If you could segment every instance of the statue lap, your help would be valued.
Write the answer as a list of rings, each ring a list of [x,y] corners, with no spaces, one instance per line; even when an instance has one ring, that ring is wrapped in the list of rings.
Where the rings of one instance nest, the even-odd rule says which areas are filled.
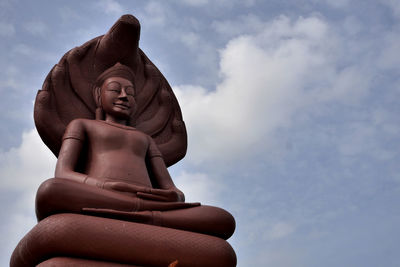
[[[184,207],[185,203],[177,202],[170,202],[160,203],[166,206],[160,208],[154,211],[149,215],[156,217],[145,222],[136,216],[133,210],[134,205],[131,197],[120,193],[91,186],[60,178],[53,178],[47,180],[39,187],[36,198],[36,213],[39,221],[49,216],[60,213],[68,213],[87,214],[129,221],[151,224],[155,224],[159,226],[201,233],[227,239],[233,234],[235,227],[235,221],[231,214],[223,209],[216,207],[204,205],[191,207]],[[138,198],[137,201],[143,201]]]

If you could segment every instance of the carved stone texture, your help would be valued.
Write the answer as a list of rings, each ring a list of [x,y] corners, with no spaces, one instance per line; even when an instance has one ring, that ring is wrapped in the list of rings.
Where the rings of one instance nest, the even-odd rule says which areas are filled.
[[[38,94],[35,106],[35,122],[43,140],[58,157],[54,178],[44,181],[39,188],[36,197],[36,214],[39,222],[18,244],[11,258],[11,267],[28,266],[183,266],[231,267],[237,265],[235,252],[226,240],[234,233],[235,221],[231,214],[221,208],[185,202],[184,194],[174,184],[166,166],[174,163],[183,157],[186,151],[186,132],[178,103],[170,87],[162,75],[138,47],[140,27],[138,21],[130,14],[121,17],[108,33],[68,52],[52,70]]]
[[[77,259],[86,258],[94,261],[93,266],[113,266],[111,263],[123,263],[129,266],[161,266],[166,267],[171,263],[178,259],[178,267],[190,266],[195,267],[213,266],[218,267],[236,265],[235,253],[228,243],[222,239],[207,235],[161,227],[76,214],[57,214],[44,219],[32,229],[30,233],[21,240],[20,244],[14,252],[11,262],[11,266],[33,266],[41,262],[45,266],[62,266],[76,264]],[[83,264],[80,266],[92,266]]]

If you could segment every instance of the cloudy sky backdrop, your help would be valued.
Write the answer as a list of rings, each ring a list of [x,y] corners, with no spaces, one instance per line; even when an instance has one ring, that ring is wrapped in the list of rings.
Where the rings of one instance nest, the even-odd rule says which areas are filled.
[[[231,212],[237,220],[237,230],[229,241],[237,252],[239,266],[298,266],[302,267],[339,266],[398,266],[400,244],[400,6],[397,0],[273,0],[269,1],[245,0],[122,1],[112,0],[90,1],[40,1],[0,0],[0,198],[2,207],[0,229],[0,266],[7,266],[12,250],[27,231],[36,224],[34,212],[34,196],[40,183],[54,174],[55,158],[37,136],[32,119],[34,98],[48,72],[66,51],[106,32],[121,15],[131,13],[140,20],[142,27],[140,47],[165,75],[180,101],[189,136],[188,154],[184,160],[169,169],[176,183],[185,192],[188,201],[197,201],[222,207]]]

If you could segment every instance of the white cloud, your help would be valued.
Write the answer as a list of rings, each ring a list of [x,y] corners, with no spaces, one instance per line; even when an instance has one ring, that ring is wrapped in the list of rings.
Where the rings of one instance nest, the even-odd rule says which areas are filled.
[[[183,0],[182,2],[185,4],[192,6],[196,6],[195,7],[207,5],[210,2],[207,0]]]
[[[292,224],[287,222],[279,222],[269,226],[264,227],[266,228],[265,232],[263,233],[263,237],[269,240],[275,240],[284,238],[288,236],[294,232],[296,227]]]
[[[279,247],[277,248],[272,246],[267,249],[263,248],[259,249],[254,252],[253,256],[245,261],[245,265],[241,265],[240,258],[237,266],[272,266],[287,267],[298,266],[303,267],[308,266],[304,262],[304,248],[283,248]]]
[[[0,75],[1,79],[0,80],[0,92],[9,88],[11,88],[15,90],[21,90],[22,87],[23,89],[25,84],[23,80],[19,77],[21,72],[20,71],[15,65],[11,64],[8,64],[4,66],[0,66],[2,67],[2,72]]]
[[[8,261],[13,250],[21,238],[35,225],[36,221],[34,214],[34,207],[36,190],[43,181],[54,176],[54,171],[56,159],[42,141],[34,128],[33,130],[23,133],[21,146],[10,150],[0,152],[0,176],[2,180],[0,184],[0,191],[4,194],[10,194],[14,199],[10,200],[10,196],[6,198],[8,206],[4,208],[8,215],[3,217],[0,227],[0,232],[3,238],[0,243],[4,254],[3,260]]]
[[[148,26],[163,26],[167,24],[167,13],[169,13],[169,8],[165,6],[161,3],[153,1],[150,1],[146,4],[145,9],[146,13],[144,17],[144,23]]]
[[[379,135],[384,134],[384,131],[389,131],[389,135],[396,135],[399,131],[399,127],[394,126],[385,124],[378,126],[361,122],[354,122],[346,128],[339,141],[338,150],[343,156],[352,157],[360,155],[367,155],[372,158],[383,161],[387,161],[395,157],[399,153],[395,150],[389,148],[380,147],[380,143],[375,141],[375,140],[379,139]]]
[[[123,15],[123,11],[124,9],[117,1],[113,0],[101,0],[96,3],[96,6],[102,11],[107,14],[120,16]]]
[[[0,0],[0,7],[7,8],[8,8],[13,5],[18,1],[16,0]]]
[[[250,7],[254,5],[257,1],[258,0],[221,0],[217,1],[201,0],[179,0],[178,3],[193,7],[205,7],[211,9],[217,8],[227,10],[225,9],[231,8],[236,5],[243,5],[247,7]]]
[[[0,189],[18,190],[22,191],[31,192],[36,190],[42,181],[43,181],[54,176],[54,171],[56,158],[44,144],[34,129],[26,133],[23,133],[21,146],[17,148],[13,148],[8,151],[2,152],[0,154],[0,177],[2,177],[2,183],[0,183]]]
[[[187,32],[189,33],[185,33],[180,36],[181,40],[187,47],[195,49],[196,48],[199,46],[199,43],[201,40],[199,35],[193,32]]]
[[[0,262],[2,266],[8,266],[11,255],[18,243],[24,236],[36,223],[36,219],[34,215],[34,202],[29,203],[25,203],[32,211],[29,213],[24,213],[20,211],[12,210],[12,212],[8,214],[7,218],[2,218],[2,224],[0,227],[0,233],[2,234],[2,238],[0,242],[1,251],[0,252]],[[17,202],[22,202],[19,200],[14,200]]]
[[[171,54],[176,54],[176,51],[183,49],[181,55],[192,55],[191,63],[197,66],[200,72],[204,71],[207,72],[208,84],[217,79],[216,75],[217,71],[216,67],[218,55],[217,51],[212,40],[205,38],[199,32],[206,27],[201,19],[194,16],[190,17],[185,16],[177,17],[176,10],[172,9],[170,5],[164,4],[164,2],[149,1],[144,8],[145,12],[141,17],[141,22],[144,27],[153,27],[155,32],[158,32],[168,41],[164,46],[173,44],[174,48]],[[153,59],[159,68],[165,71],[169,67],[161,62],[157,62],[157,59]],[[204,76],[203,73],[196,75],[193,79],[195,83],[200,82]]]
[[[339,0],[333,1],[327,0],[323,0],[322,2],[324,2],[328,5],[335,8],[345,8],[349,5],[350,1],[348,0]],[[322,1],[317,0],[312,0],[315,2],[321,2]]]
[[[80,20],[81,18],[77,11],[69,7],[65,6],[59,8],[59,14],[63,21],[73,21]]]
[[[398,67],[400,63],[400,56],[398,52],[400,45],[400,32],[399,30],[397,31],[391,31],[384,34],[382,39],[381,40],[380,57],[378,60],[378,66],[385,70],[390,69],[398,69]]]
[[[33,49],[32,47],[25,44],[18,44],[13,48],[13,52],[15,52],[24,56],[31,56],[35,54]]]
[[[8,23],[0,22],[0,36],[7,37],[11,36],[15,34],[15,28],[13,24]]]
[[[220,187],[222,186],[215,177],[210,177],[210,174],[200,173],[194,173],[183,171],[175,177],[173,179],[177,187],[184,192],[186,198],[186,202],[201,202],[202,204],[213,205],[219,202],[218,197],[220,194],[222,188]]]
[[[259,32],[265,27],[265,23],[257,16],[253,14],[246,14],[248,15],[238,17],[234,20],[226,20],[222,21],[218,20],[212,22],[212,27],[217,33],[222,34],[228,37],[232,37],[236,36],[240,34],[248,34],[252,33]]]
[[[400,9],[399,2],[396,0],[380,0],[380,2],[388,7],[391,12],[399,19],[400,19]]]
[[[196,63],[202,69],[210,69],[210,66],[215,66],[217,61],[218,54],[215,48],[209,40],[203,39],[199,34],[192,32],[187,32],[183,31],[179,32],[177,31],[174,35],[176,40],[180,40],[185,46],[188,50],[195,51],[194,55],[196,56],[193,59]],[[216,68],[214,73],[218,72]]]
[[[35,36],[44,36],[48,30],[48,29],[47,25],[43,22],[39,20],[34,20],[24,24],[24,27],[26,31]]]
[[[42,61],[55,62],[59,59],[59,55],[54,54],[50,52],[38,49],[35,47],[33,47],[24,43],[20,43],[15,45],[11,51],[13,53],[19,54],[19,56],[21,56],[28,57],[33,59]]]
[[[188,85],[176,86],[174,89],[181,104],[190,135],[188,157],[196,162],[235,158],[239,155],[246,157],[255,150],[266,150],[272,144],[274,131],[282,127],[290,127],[294,115],[300,112],[307,113],[315,107],[330,101],[339,101],[351,104],[359,99],[367,90],[368,80],[358,66],[340,68],[336,59],[337,38],[326,22],[317,17],[301,18],[293,22],[286,17],[282,16],[271,22],[266,22],[259,32],[249,35],[242,35],[231,40],[221,52],[220,71],[222,80],[217,86],[215,91],[209,91],[204,88]]]
[[[362,24],[357,18],[353,16],[349,16],[348,18],[347,16],[343,22],[343,27],[346,33],[351,35],[355,35],[359,33],[362,29]]]

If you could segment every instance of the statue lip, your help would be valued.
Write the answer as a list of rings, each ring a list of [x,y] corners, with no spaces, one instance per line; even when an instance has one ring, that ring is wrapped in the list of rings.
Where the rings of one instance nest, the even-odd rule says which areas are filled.
[[[114,106],[118,107],[122,109],[130,109],[130,105],[129,104],[121,103],[114,103]]]

